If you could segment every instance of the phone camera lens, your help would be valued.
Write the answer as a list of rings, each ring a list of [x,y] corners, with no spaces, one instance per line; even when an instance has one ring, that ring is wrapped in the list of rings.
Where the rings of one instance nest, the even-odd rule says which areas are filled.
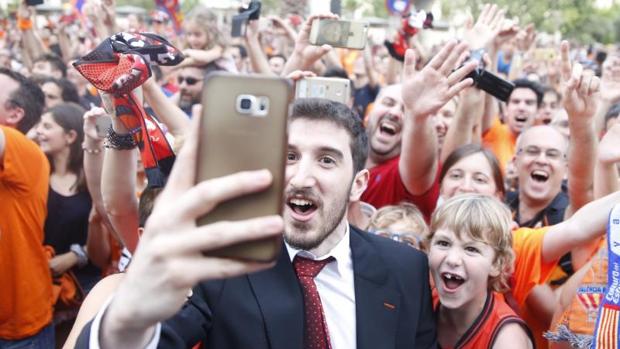
[[[252,101],[248,98],[242,98],[240,102],[240,106],[242,110],[249,110],[251,109]]]

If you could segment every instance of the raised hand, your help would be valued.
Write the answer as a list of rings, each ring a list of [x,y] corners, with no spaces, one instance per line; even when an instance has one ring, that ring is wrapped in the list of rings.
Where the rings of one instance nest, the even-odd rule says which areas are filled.
[[[533,24],[529,24],[524,28],[519,31],[516,36],[516,44],[518,49],[523,52],[527,52],[532,46],[536,37],[536,33],[535,28]]]
[[[592,96],[600,91],[600,79],[594,75],[592,71],[585,71],[580,63],[571,63],[569,56],[569,45],[567,41],[561,42],[561,69],[563,96],[563,105],[570,118],[579,119],[590,118],[595,114],[598,100]]]
[[[468,44],[449,41],[421,71],[415,72],[415,56],[413,50],[409,49],[405,54],[402,83],[402,97],[405,107],[405,112],[416,116],[426,117],[435,113],[458,93],[474,83],[471,78],[464,79],[479,63],[475,61],[471,61],[456,69],[459,58],[468,48]]]
[[[286,68],[283,73],[283,76],[295,70],[307,70],[318,60],[333,48],[329,45],[315,46],[310,44],[309,38],[313,22],[316,20],[325,19],[338,19],[338,16],[331,14],[312,15],[304,22],[296,39],[293,53],[289,60]]]
[[[105,316],[103,326],[105,346],[116,347],[116,343],[110,342],[121,336],[130,339],[143,338],[154,324],[175,314],[185,301],[190,288],[200,281],[207,279],[219,279],[249,273],[269,267],[274,264],[236,260],[219,257],[204,256],[202,252],[227,246],[244,241],[268,238],[282,233],[283,223],[281,216],[270,216],[234,222],[219,222],[199,227],[195,223],[196,219],[211,211],[219,204],[233,198],[266,189],[272,183],[272,177],[267,170],[238,173],[194,184],[198,143],[198,117],[193,122],[191,130],[178,156],[166,187],[156,202],[152,214],[149,218],[128,272]]]
[[[620,57],[616,56],[612,56],[607,59],[603,65],[602,75],[601,80],[601,99],[606,102],[610,104],[614,104],[620,102]]]
[[[100,137],[97,132],[96,122],[100,117],[104,117],[108,115],[104,109],[99,107],[93,107],[85,113],[83,117],[84,119],[84,123],[83,130],[84,128],[84,133],[86,137],[96,141],[103,141],[104,137]]]
[[[468,43],[471,49],[477,49],[484,48],[493,43],[500,33],[500,31],[503,38],[510,33],[516,34],[516,30],[512,26],[508,27],[504,27],[505,17],[505,10],[499,8],[497,5],[485,4],[475,24],[465,32],[463,40]]]

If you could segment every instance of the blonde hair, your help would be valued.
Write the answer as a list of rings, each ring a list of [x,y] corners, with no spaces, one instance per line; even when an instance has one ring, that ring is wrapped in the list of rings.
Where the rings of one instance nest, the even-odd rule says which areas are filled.
[[[186,23],[193,22],[205,31],[207,38],[207,47],[200,48],[204,50],[208,50],[218,46],[225,48],[227,40],[226,34],[219,24],[217,15],[210,9],[202,5],[198,5],[191,11],[185,20]]]
[[[407,231],[415,233],[422,243],[429,232],[429,229],[421,212],[414,204],[404,202],[397,205],[391,205],[382,207],[373,214],[369,223],[368,230],[372,232],[378,230],[385,229],[396,223],[403,224],[407,227]]]
[[[495,255],[493,263],[499,269],[499,275],[495,277],[490,276],[488,285],[490,289],[499,292],[509,289],[508,280],[512,274],[515,256],[512,247],[511,214],[507,207],[497,199],[491,196],[476,194],[466,194],[456,196],[448,200],[435,210],[431,220],[430,233],[427,239],[428,246],[435,233],[439,229],[447,229],[453,232],[460,239],[465,233],[469,238],[486,243],[494,249]]]

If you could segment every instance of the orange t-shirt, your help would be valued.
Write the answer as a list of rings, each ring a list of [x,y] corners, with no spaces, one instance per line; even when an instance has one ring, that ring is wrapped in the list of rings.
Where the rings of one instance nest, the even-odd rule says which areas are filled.
[[[542,255],[542,250],[544,235],[550,227],[534,228],[519,228],[513,232],[513,248],[515,255],[514,272],[511,279],[511,293],[519,307],[523,307],[526,299],[532,288],[537,285],[546,283],[558,261],[543,262]]]
[[[0,286],[0,338],[10,340],[21,339],[35,334],[52,321],[52,283],[48,262],[43,249],[43,229],[47,211],[47,201],[50,170],[48,160],[36,144],[14,129],[0,126],[0,132],[3,132],[5,140],[3,159],[0,163]]]
[[[506,124],[502,124],[498,117],[494,121],[490,128],[484,132],[482,142],[484,147],[489,149],[494,153],[498,160],[501,168],[504,173],[507,165],[516,153],[516,144],[517,136],[512,133]]]

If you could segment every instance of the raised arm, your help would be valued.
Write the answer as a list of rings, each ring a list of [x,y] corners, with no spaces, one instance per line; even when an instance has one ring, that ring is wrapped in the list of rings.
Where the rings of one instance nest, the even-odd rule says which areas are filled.
[[[312,15],[304,22],[300,31],[296,39],[293,52],[288,59],[281,76],[286,76],[294,71],[299,70],[306,71],[311,69],[315,62],[322,58],[332,47],[328,45],[317,46],[311,45],[309,41],[312,24],[315,20],[325,19],[323,18],[337,19],[338,17],[332,14],[325,14],[323,15]]]
[[[414,195],[421,195],[430,188],[435,178],[438,165],[437,137],[431,117],[436,112],[460,91],[473,83],[471,78],[464,79],[476,66],[478,62],[470,62],[455,70],[460,57],[467,49],[467,44],[451,41],[443,47],[435,57],[419,72],[415,72],[415,57],[412,49],[406,50],[403,73],[402,96],[405,112],[399,169],[400,175],[407,190]]]
[[[125,150],[111,147],[106,149],[102,173],[101,189],[105,210],[111,222],[114,229],[120,236],[124,245],[133,253],[138,243],[138,202],[136,194],[137,148]],[[117,117],[112,116],[112,129],[118,135],[128,135],[129,132]],[[110,103],[107,95],[102,95],[102,99],[108,103],[107,110]]]
[[[616,56],[613,56],[604,61],[601,79],[600,99],[594,119],[595,125],[595,131],[597,134],[601,134],[605,128],[605,116],[610,108],[616,103],[620,102],[620,57]]]
[[[616,123],[607,131],[600,143],[598,150],[597,162],[595,167],[594,188],[594,197],[599,198],[616,191],[620,190],[619,176],[617,167],[620,162],[620,123]]]
[[[36,17],[34,8],[26,5],[25,1],[18,6],[18,26],[21,32],[21,34],[23,49],[27,54],[33,60],[46,52],[46,49],[36,31]]]
[[[485,69],[495,73],[497,65],[497,55],[498,49],[502,44],[516,36],[518,29],[511,21],[507,21],[505,17],[505,11],[494,4],[485,4],[475,24],[466,30],[464,34],[463,40],[469,44],[472,50],[484,49],[489,57],[488,61],[485,61],[486,65]],[[491,95],[485,94],[483,104],[483,110],[480,121],[480,133],[482,133],[491,127],[494,120],[497,116],[497,102]],[[478,113],[478,106],[474,112]]]
[[[266,189],[273,181],[267,170],[239,173],[207,181],[194,185],[198,138],[198,117],[194,121],[192,129],[176,161],[167,185],[156,203],[152,214],[147,222],[140,246],[133,257],[132,264],[101,321],[100,333],[91,333],[91,341],[100,341],[101,348],[144,348],[151,340],[156,345],[158,338],[152,338],[156,331],[157,323],[173,316],[187,300],[188,290],[201,280],[231,277],[260,270],[272,266],[272,263],[260,263],[213,257],[205,257],[202,252],[249,240],[270,238],[282,233],[283,223],[281,216],[270,216],[235,222],[220,222],[196,228],[196,218],[205,215],[219,204],[233,198]]]
[[[561,45],[561,66],[563,81],[563,105],[568,114],[570,134],[568,161],[568,188],[570,200],[570,209],[566,212],[573,212],[592,200],[592,193],[594,170],[596,156],[597,138],[594,131],[593,118],[596,111],[600,84],[600,80],[592,74],[585,72],[579,63],[571,64],[569,57],[569,45],[565,40]]]
[[[575,248],[586,244],[601,236],[605,233],[610,211],[615,205],[620,202],[620,191],[617,191],[604,197],[589,203],[577,211],[569,218],[561,223],[550,227],[543,239],[542,256],[545,263],[556,261],[563,255]]]
[[[167,127],[171,134],[175,136],[185,136],[190,126],[190,121],[185,113],[164,94],[159,86],[155,81],[154,78],[150,78],[142,85],[145,100],[157,116]]]
[[[443,163],[450,154],[456,149],[463,145],[475,142],[479,144],[480,140],[473,140],[474,127],[479,124],[483,113],[485,96],[481,90],[474,88],[468,88],[461,93],[454,119],[450,125],[447,132],[441,149],[440,162]]]
[[[363,53],[363,59],[365,71],[368,78],[368,84],[371,88],[375,88],[379,86],[379,80],[378,75],[374,66],[372,58],[372,53],[369,45],[367,44],[365,48],[362,53]]]
[[[271,75],[275,75],[271,69],[270,66],[259,39],[259,20],[252,20],[247,23],[246,30],[245,41],[252,69],[255,73]]]

